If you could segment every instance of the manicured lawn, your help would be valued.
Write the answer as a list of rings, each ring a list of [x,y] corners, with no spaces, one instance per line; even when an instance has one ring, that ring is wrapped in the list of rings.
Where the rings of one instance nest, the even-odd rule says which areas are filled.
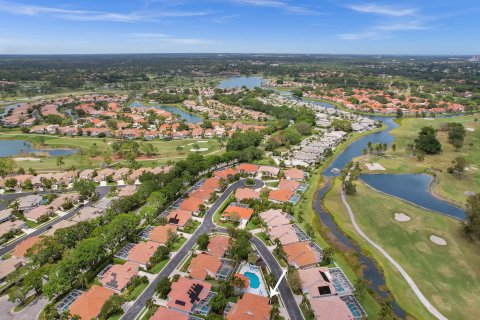
[[[272,244],[268,238],[267,234],[264,232],[260,232],[256,234],[254,234],[266,244],[264,245],[271,246],[272,246]]]
[[[150,283],[141,283],[141,284],[134,288],[133,291],[130,292],[126,298],[128,301],[132,301],[136,299],[145,289],[149,284]]]
[[[68,148],[79,149],[78,153],[64,157],[64,168],[68,168],[74,166],[78,169],[94,167],[98,167],[103,160],[101,156],[94,158],[90,156],[88,151],[92,146],[95,143],[100,151],[111,150],[110,144],[117,140],[110,138],[74,137],[70,137],[30,134],[15,133],[0,133],[0,140],[24,140],[32,142],[36,148]],[[152,166],[160,164],[164,164],[169,160],[177,160],[185,158],[191,153],[192,146],[195,142],[202,148],[208,148],[208,151],[198,152],[201,154],[208,154],[216,151],[220,149],[220,145],[218,141],[214,139],[185,139],[166,141],[161,140],[143,141],[138,140],[139,143],[150,143],[158,148],[158,153],[150,159],[137,159],[143,166]],[[41,161],[19,161],[18,165],[25,168],[33,168],[37,170],[58,170],[55,157],[41,158]],[[183,146],[183,151],[177,151],[177,146]],[[40,146],[43,138],[44,146]],[[197,141],[208,141],[205,143],[200,143]],[[117,159],[112,162],[117,162]]]
[[[252,221],[252,219],[250,219],[247,224],[245,228],[247,230],[252,230],[262,227],[262,225],[260,224],[254,224]]]
[[[182,266],[180,270],[183,272],[186,272],[188,270],[188,266],[190,265],[192,258],[193,260],[193,255],[190,255]]]
[[[191,219],[190,225],[189,227],[185,227],[183,228],[183,232],[190,234],[193,234],[198,227],[199,227],[201,223],[199,221]]]
[[[173,246],[172,251],[178,251],[183,245],[187,240],[187,238],[183,237],[182,237],[178,239]]]
[[[480,116],[459,116],[447,118],[436,118],[433,120],[426,120],[422,118],[411,118],[401,119],[401,126],[391,131],[391,134],[395,136],[396,151],[388,150],[385,157],[369,156],[362,157],[361,160],[367,162],[378,162],[386,168],[386,171],[381,171],[376,173],[411,173],[424,172],[430,169],[439,169],[442,171],[437,174],[437,178],[431,187],[433,193],[448,201],[460,206],[464,206],[467,196],[464,191],[480,192],[480,147],[480,123],[473,120]],[[442,145],[442,152],[437,155],[426,155],[424,161],[418,161],[411,151],[407,149],[407,145],[413,142],[421,128],[425,126],[432,126],[439,129],[440,124],[448,122],[458,122],[463,124],[467,128],[474,128],[474,132],[466,131],[466,135],[463,148],[457,152],[448,141],[448,133],[439,131],[437,136]],[[467,166],[473,166],[477,168],[466,171],[461,177],[447,173],[447,168],[451,166],[451,162],[457,157],[464,157],[467,161]],[[362,166],[364,172],[369,172],[365,166]],[[473,142],[473,147],[469,146]]]
[[[170,260],[171,259],[165,259],[160,262],[152,268],[149,270],[146,271],[153,274],[156,274],[160,272]]]
[[[357,183],[357,195],[347,197],[354,212],[357,222],[366,234],[386,250],[396,261],[400,263],[431,303],[449,319],[478,319],[478,306],[476,302],[480,300],[480,289],[478,285],[480,278],[480,266],[479,243],[470,241],[462,236],[460,222],[442,215],[427,211],[402,201],[371,190],[362,183]],[[345,208],[340,200],[340,184],[336,183],[325,199],[325,204],[344,231],[370,252],[383,268],[388,286],[399,303],[405,310],[419,319],[429,319],[433,318],[414,296],[413,292],[398,272],[379,252],[359,237],[351,224]],[[396,212],[405,213],[413,219],[408,222],[396,222],[393,217]],[[445,239],[449,243],[445,246],[438,246],[428,239],[433,234]]]

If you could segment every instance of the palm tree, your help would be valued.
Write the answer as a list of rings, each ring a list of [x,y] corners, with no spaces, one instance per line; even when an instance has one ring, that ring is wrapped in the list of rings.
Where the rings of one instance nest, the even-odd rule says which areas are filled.
[[[65,166],[64,157],[62,156],[60,156],[56,158],[56,165],[61,169],[59,170],[63,171],[62,168],[64,164]]]
[[[150,311],[153,310],[154,306],[155,308],[155,303],[153,298],[150,298],[146,300],[146,306],[145,304],[146,308]]]
[[[240,289],[241,290],[245,288],[246,286],[245,280],[242,279],[237,276],[234,276],[231,281],[231,285]]]

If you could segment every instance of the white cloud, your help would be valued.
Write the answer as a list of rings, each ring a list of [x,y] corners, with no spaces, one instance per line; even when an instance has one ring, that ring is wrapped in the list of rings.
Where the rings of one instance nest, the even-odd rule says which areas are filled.
[[[431,29],[432,27],[427,26],[422,23],[418,21],[410,21],[412,22],[400,23],[385,24],[374,26],[374,29],[385,31],[401,31],[418,30],[422,30]]]
[[[299,14],[319,14],[319,12],[309,8],[301,6],[292,5],[285,1],[277,0],[233,0],[237,3],[246,5],[250,5],[260,7],[267,7],[281,9],[286,11],[290,13]]]
[[[375,3],[369,3],[367,4],[357,4],[347,5],[348,8],[358,12],[382,15],[396,17],[413,16],[417,14],[418,10],[414,8],[403,8],[384,5],[379,4]]]
[[[84,21],[104,21],[127,22],[138,22],[163,17],[182,17],[203,16],[213,13],[209,11],[172,11],[158,10],[154,12],[134,12],[126,13],[106,12],[96,11],[76,10],[42,6],[20,4],[4,1],[0,1],[0,11],[18,15],[37,16],[50,16],[69,20]]]

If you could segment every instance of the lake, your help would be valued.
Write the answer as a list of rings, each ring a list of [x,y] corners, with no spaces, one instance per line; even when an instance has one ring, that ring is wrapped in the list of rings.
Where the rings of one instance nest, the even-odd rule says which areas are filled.
[[[322,174],[327,177],[338,176],[339,173],[332,172],[332,169],[336,168],[340,170],[344,168],[348,162],[350,162],[354,158],[362,155],[363,149],[366,149],[369,142],[376,144],[380,143],[390,145],[394,140],[394,138],[389,132],[393,129],[399,126],[394,120],[394,118],[386,117],[378,117],[370,116],[369,118],[382,121],[387,127],[386,129],[379,132],[376,132],[363,137],[349,145],[341,154],[340,153]]]
[[[161,106],[152,106],[153,107],[164,110],[177,115],[188,123],[199,123],[203,121],[203,119],[195,114],[189,113],[177,107],[173,106],[165,106],[159,105]],[[150,106],[146,106],[141,103],[141,102],[137,101],[130,103],[130,107],[136,107],[134,108],[145,107],[150,107]]]
[[[219,85],[218,84],[218,88],[222,89],[235,88],[240,88],[244,86],[248,88],[248,89],[252,89],[256,87],[261,87],[262,84],[264,79],[261,77],[233,77],[221,81]]]
[[[465,220],[465,212],[462,208],[455,206],[432,195],[429,189],[429,187],[433,180],[432,176],[425,174],[361,174],[360,179],[372,187],[387,194],[398,197],[421,207],[458,219]]]
[[[23,152],[27,153],[46,152],[50,157],[65,156],[74,154],[78,151],[74,149],[35,149],[31,143],[23,140],[0,140],[0,157],[5,157],[16,156]]]

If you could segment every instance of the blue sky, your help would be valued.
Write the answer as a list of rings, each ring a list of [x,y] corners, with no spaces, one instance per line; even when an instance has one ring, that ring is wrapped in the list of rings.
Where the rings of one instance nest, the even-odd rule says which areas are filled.
[[[377,1],[281,0],[117,0],[48,1],[18,0],[6,1],[0,0],[0,54],[81,53],[161,53],[184,52],[267,53],[415,54],[480,54],[480,1],[474,0]]]

